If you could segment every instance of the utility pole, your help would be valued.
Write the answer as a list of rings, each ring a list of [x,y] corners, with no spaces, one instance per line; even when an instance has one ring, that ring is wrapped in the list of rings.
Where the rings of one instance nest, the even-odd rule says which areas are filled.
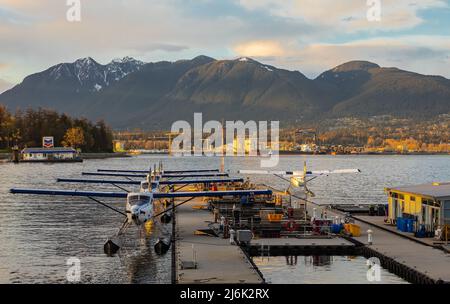
[[[224,123],[224,119],[222,119],[222,147],[221,164],[221,172],[224,173],[225,171],[225,132]]]

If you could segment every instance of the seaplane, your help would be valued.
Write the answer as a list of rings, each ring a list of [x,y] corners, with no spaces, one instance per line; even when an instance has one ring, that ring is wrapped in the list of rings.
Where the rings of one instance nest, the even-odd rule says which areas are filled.
[[[239,174],[248,175],[260,174],[267,175],[273,175],[289,183],[289,187],[284,192],[302,200],[307,201],[307,196],[313,197],[316,195],[307,187],[307,183],[321,176],[327,176],[333,174],[353,174],[362,172],[360,169],[345,169],[327,170],[323,170],[311,171],[307,169],[306,161],[305,160],[302,171],[281,171],[259,170],[239,170],[238,172]]]
[[[172,188],[167,192],[161,192],[159,185],[163,183],[167,185],[171,186],[181,183],[185,184],[241,182],[243,179],[230,179],[182,180],[187,177],[208,177],[225,176],[216,170],[209,170],[165,171],[161,170],[133,172],[130,170],[115,170],[114,176],[120,176],[128,178],[126,181],[114,180],[91,180],[59,179],[58,182],[102,183],[114,185],[121,188],[122,192],[100,191],[66,190],[42,189],[20,189],[16,188],[10,189],[11,193],[18,194],[57,196],[86,197],[99,204],[122,215],[126,218],[115,237],[119,236],[131,225],[135,225],[141,227],[148,222],[158,217],[173,211],[178,207],[198,197],[217,197],[230,196],[243,197],[247,196],[252,197],[260,195],[268,196],[272,195],[272,191],[268,189],[233,190],[225,191],[198,191],[186,192],[176,191]],[[154,209],[154,202],[159,199],[174,200],[179,198],[185,198],[184,201],[176,205],[173,202],[172,205],[161,212],[155,214]],[[159,255],[167,252],[170,247],[171,241],[170,237],[159,238],[155,246],[155,250]],[[117,209],[98,199],[100,198],[120,198],[125,199],[125,212]],[[104,244],[104,251],[109,257],[118,252],[121,247],[110,239]],[[140,184],[140,192],[130,192],[119,186],[119,184]],[[140,178],[144,177],[147,179],[142,182],[129,179],[131,177]],[[162,177],[179,179],[174,181],[162,180]],[[100,173],[107,170],[99,171],[100,175],[107,173]],[[144,175],[139,173],[148,172]]]

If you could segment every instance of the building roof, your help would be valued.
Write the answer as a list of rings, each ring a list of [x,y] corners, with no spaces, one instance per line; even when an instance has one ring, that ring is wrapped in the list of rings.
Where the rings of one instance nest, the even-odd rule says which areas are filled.
[[[26,148],[22,150],[22,153],[77,153],[77,152],[74,148],[66,147],[56,147],[52,148]]]
[[[386,188],[386,190],[391,191],[403,192],[407,193],[432,197],[437,199],[441,198],[450,197],[450,182],[440,182],[442,183],[422,184],[420,185],[404,186],[392,188]]]

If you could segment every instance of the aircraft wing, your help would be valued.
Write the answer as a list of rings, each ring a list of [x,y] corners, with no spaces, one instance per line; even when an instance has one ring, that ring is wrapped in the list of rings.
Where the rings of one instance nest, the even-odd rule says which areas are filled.
[[[331,170],[313,171],[307,171],[307,174],[314,175],[320,175],[337,174],[344,174],[359,173],[362,171],[358,169],[338,169],[336,170]]]
[[[242,178],[224,178],[222,179],[211,179],[191,180],[174,180],[160,181],[159,184],[162,185],[167,185],[186,184],[202,184],[219,183],[238,182],[242,182],[245,180]]]
[[[243,196],[266,195],[271,195],[273,191],[269,190],[234,190],[230,191],[210,191],[188,192],[180,192],[158,193],[153,194],[154,198],[180,198],[187,197],[185,198],[194,197],[211,197],[234,196]]]
[[[222,177],[229,176],[228,173],[207,173],[205,174],[162,174],[161,177],[166,178],[175,178],[194,177]],[[118,173],[113,173],[91,172],[82,172],[82,175],[91,176],[105,176],[124,177],[145,178],[148,176],[146,175],[140,174]]]
[[[176,178],[191,177],[195,178],[206,177],[226,177],[230,175],[227,173],[213,173],[197,174],[193,173],[195,174],[162,174],[161,177],[166,178]]]
[[[122,198],[126,198],[129,194],[125,192],[107,192],[91,191],[69,190],[36,189],[20,189],[14,188],[10,189],[10,193],[17,194],[43,195],[54,196],[63,196],[86,197]],[[265,195],[272,195],[272,190],[234,190],[232,191],[205,191],[193,192],[153,193],[153,198],[171,198],[194,197],[211,197],[234,196],[242,196]]]
[[[258,174],[267,175],[273,175],[294,176],[303,176],[305,172],[301,171],[278,171],[258,170],[239,170],[238,172],[239,174],[254,175]],[[309,176],[335,174],[357,173],[362,172],[358,169],[339,169],[337,170],[333,170],[311,171],[306,171],[306,175]]]
[[[79,183],[98,184],[117,184],[136,185],[140,185],[141,183],[140,181],[120,180],[105,180],[85,179],[75,179],[63,178],[59,178],[58,177],[57,182],[74,183]]]
[[[178,173],[194,173],[211,172],[220,172],[220,170],[216,169],[201,169],[197,170],[163,170],[163,173],[169,174]]]
[[[146,178],[147,176],[147,174],[136,174],[118,173],[109,173],[91,172],[82,172],[82,175],[91,176],[105,176],[124,177],[129,177],[142,178]]]
[[[83,179],[76,179],[62,178],[58,178],[56,182],[75,183],[100,184],[110,184],[135,185],[139,185],[142,183],[139,181],[121,180],[117,180]],[[219,183],[238,182],[242,182],[245,180],[242,178],[225,178],[223,179],[213,179],[191,180],[174,180],[160,181],[159,184],[162,185],[167,185],[188,184],[200,184]]]
[[[95,197],[116,198],[127,198],[128,193],[124,192],[107,192],[91,191],[69,190],[63,190],[41,189],[18,189],[12,188],[14,189],[10,189],[10,193],[17,194],[25,194],[40,195],[59,196],[63,196],[86,197]]]
[[[212,170],[207,169],[203,169],[201,170],[164,170],[164,173],[168,174],[181,173],[193,173],[212,172],[219,172],[219,170],[217,169],[210,169]],[[126,170],[108,169],[99,169],[96,171],[100,172],[119,173],[148,173],[151,171],[149,170]]]

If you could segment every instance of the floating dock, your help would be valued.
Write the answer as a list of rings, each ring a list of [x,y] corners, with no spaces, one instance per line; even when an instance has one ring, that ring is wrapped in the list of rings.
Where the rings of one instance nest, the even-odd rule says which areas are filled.
[[[282,256],[303,255],[322,255],[325,253],[328,255],[354,255],[358,252],[355,244],[349,241],[339,237],[325,237],[323,238],[280,238],[258,239],[252,240],[247,249],[250,255],[255,256],[277,256],[284,255]]]

